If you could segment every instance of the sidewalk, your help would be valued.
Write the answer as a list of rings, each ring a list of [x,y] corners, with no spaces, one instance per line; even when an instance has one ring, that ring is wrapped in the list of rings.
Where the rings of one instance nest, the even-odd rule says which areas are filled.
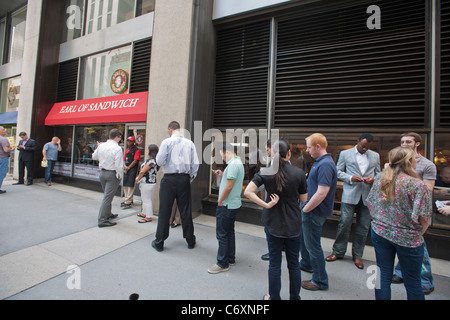
[[[260,260],[260,256],[268,251],[263,227],[236,222],[237,261],[230,271],[214,275],[208,274],[207,270],[215,261],[217,246],[214,217],[201,215],[194,220],[197,245],[190,251],[182,237],[182,227],[171,229],[163,252],[157,252],[151,246],[157,223],[157,217],[153,222],[142,224],[137,223],[140,206],[137,198],[133,209],[120,210],[121,198],[115,197],[112,211],[119,214],[116,227],[97,228],[97,216],[102,193],[56,184],[50,187],[38,182],[31,186],[19,185],[14,186],[10,176],[5,179],[2,187],[7,193],[0,195],[0,298],[16,300],[40,299],[55,300],[107,299],[126,300],[133,293],[138,293],[141,300],[152,299],[185,300],[260,300],[267,291],[267,274],[268,262]],[[302,289],[300,295],[303,300],[374,300],[374,291],[366,286],[373,276],[368,267],[375,265],[373,247],[367,247],[364,256],[365,270],[357,270],[350,257],[326,265],[331,289],[326,291],[310,292]],[[431,259],[436,290],[426,300],[450,300],[450,261]],[[282,298],[288,299],[289,282],[286,265],[283,260],[282,277]],[[403,285],[392,285],[392,299],[406,299],[406,294]],[[323,238],[322,243],[326,255],[330,252],[334,240]],[[302,272],[302,280],[311,278],[310,274]]]

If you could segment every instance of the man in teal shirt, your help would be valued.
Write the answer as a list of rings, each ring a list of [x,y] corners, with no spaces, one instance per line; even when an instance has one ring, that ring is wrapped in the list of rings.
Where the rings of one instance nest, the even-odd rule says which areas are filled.
[[[214,173],[222,178],[219,190],[219,194],[218,205],[216,211],[216,235],[219,246],[217,256],[217,263],[208,269],[209,273],[214,274],[230,270],[229,266],[235,264],[235,235],[234,226],[236,216],[241,206],[241,195],[244,176],[244,167],[241,159],[237,155],[236,149],[230,143],[225,143],[220,153],[224,161],[226,161],[227,165],[224,171],[219,170],[215,170]]]

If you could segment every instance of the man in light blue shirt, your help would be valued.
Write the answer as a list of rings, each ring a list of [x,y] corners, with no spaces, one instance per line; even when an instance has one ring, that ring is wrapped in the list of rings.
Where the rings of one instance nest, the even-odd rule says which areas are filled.
[[[42,151],[43,157],[43,161],[47,161],[47,167],[45,167],[45,183],[50,186],[51,184],[51,177],[53,169],[55,164],[58,159],[58,152],[62,150],[60,143],[60,139],[57,137],[53,137],[51,141],[45,144]]]
[[[236,216],[241,206],[241,195],[244,176],[244,166],[234,147],[230,143],[225,143],[220,153],[224,161],[226,161],[227,165],[224,171],[218,170],[213,172],[222,177],[219,192],[218,205],[216,211],[216,235],[219,246],[217,256],[217,263],[212,266],[208,269],[208,273],[215,274],[229,270],[229,266],[235,264],[235,236],[234,227]]]
[[[156,159],[157,165],[163,168],[164,175],[160,183],[158,224],[156,232],[156,238],[152,243],[152,247],[158,251],[164,250],[164,241],[169,237],[169,222],[174,201],[176,199],[180,214],[183,236],[186,239],[189,249],[193,249],[195,245],[194,227],[192,217],[191,183],[196,177],[199,166],[199,162],[194,143],[190,140],[185,138],[180,132],[180,124],[173,120],[168,127],[170,138],[165,139],[161,144]]]

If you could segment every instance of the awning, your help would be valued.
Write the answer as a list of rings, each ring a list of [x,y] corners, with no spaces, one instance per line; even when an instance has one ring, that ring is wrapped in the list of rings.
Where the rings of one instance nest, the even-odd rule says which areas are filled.
[[[0,113],[0,125],[7,124],[16,124],[17,122],[17,117],[18,111],[11,111],[13,112],[8,112]]]
[[[45,125],[69,125],[86,124],[117,123],[146,122],[147,104],[148,92],[138,92],[140,93],[125,94],[114,96],[82,100],[71,101],[67,102],[55,103],[45,120]]]

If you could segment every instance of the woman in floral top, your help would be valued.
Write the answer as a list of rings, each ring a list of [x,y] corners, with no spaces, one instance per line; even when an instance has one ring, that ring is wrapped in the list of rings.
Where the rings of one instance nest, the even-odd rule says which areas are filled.
[[[391,291],[390,287],[392,278],[395,256],[397,254],[404,275],[403,279],[408,299],[424,299],[420,276],[424,251],[423,242],[423,235],[429,225],[432,209],[430,192],[424,182],[417,178],[414,170],[416,163],[414,153],[410,148],[398,147],[389,152],[389,164],[376,179],[367,199],[369,210],[372,217],[372,241],[375,251],[380,280],[375,290],[375,296],[377,300],[391,299]]]
[[[159,168],[155,161],[159,148],[154,144],[150,144],[148,148],[148,153],[149,157],[141,166],[139,174],[136,178],[136,183],[139,183],[141,193],[142,205],[142,211],[144,212],[138,214],[138,217],[144,218],[137,221],[140,223],[152,222],[153,211],[153,207],[152,200],[153,191],[156,185],[156,176]]]

